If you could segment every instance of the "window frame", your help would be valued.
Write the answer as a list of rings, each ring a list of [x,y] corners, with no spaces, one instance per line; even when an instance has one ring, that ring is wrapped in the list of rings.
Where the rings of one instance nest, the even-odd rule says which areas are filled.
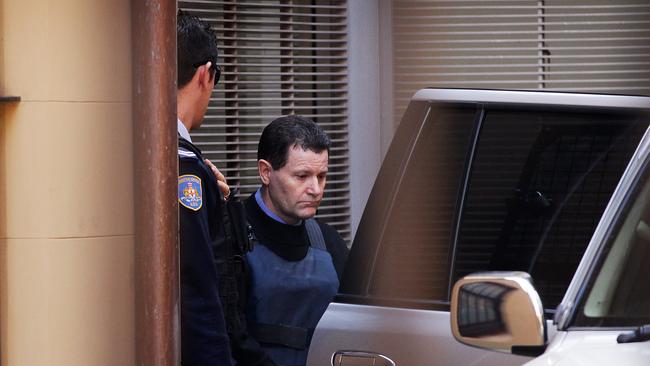
[[[276,0],[261,2],[182,0],[178,2],[179,8],[206,21],[217,34],[219,53],[218,63],[222,68],[221,79],[213,91],[201,128],[191,132],[193,142],[202,150],[204,157],[210,159],[225,176],[230,186],[237,188],[237,196],[244,200],[261,186],[257,169],[257,145],[263,128],[274,119],[283,115],[296,114],[312,119],[323,128],[330,138],[329,167],[324,196],[316,216],[320,221],[333,226],[346,241],[351,240],[350,159],[350,146],[348,72],[348,0],[329,0],[316,3],[309,0]]]

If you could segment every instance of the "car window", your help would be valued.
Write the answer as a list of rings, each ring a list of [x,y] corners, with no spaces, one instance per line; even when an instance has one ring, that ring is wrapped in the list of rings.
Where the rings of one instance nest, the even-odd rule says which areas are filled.
[[[592,274],[584,296],[580,301],[573,326],[602,327],[637,326],[650,323],[650,257],[650,178],[650,171],[646,167],[645,172],[636,184],[636,188],[627,200],[627,203],[619,216],[618,222],[609,238],[600,261]]]
[[[518,270],[531,273],[546,309],[553,309],[559,304],[612,193],[646,127],[635,115],[603,113],[489,110],[486,115],[472,169],[460,225],[453,272],[453,281],[472,272],[492,270]]]
[[[460,277],[472,272],[492,270],[523,270],[531,273],[547,309],[553,309],[559,303],[608,201],[647,125],[647,121],[634,114],[564,109],[558,111],[488,107],[467,104],[443,106],[433,103],[423,125],[409,124],[409,139],[401,129],[402,142],[409,141],[409,148],[400,150],[400,169],[393,160],[392,172],[387,172],[384,163],[368,205],[380,208],[381,213],[369,212],[367,205],[346,269],[338,301],[376,304],[389,303],[394,306],[418,308],[437,308],[448,303],[451,285]],[[391,189],[376,190],[378,183]],[[423,116],[426,112],[420,109],[416,115]]]
[[[383,226],[384,232],[380,245],[369,292],[370,296],[386,298],[437,300],[446,298],[449,270],[450,244],[459,188],[472,135],[476,111],[476,107],[464,109],[448,108],[434,108],[429,114],[415,145],[398,188],[388,219]]]

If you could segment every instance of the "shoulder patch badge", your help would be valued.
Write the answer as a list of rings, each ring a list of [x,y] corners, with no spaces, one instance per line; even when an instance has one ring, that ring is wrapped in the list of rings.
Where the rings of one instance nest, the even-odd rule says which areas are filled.
[[[178,187],[178,199],[180,204],[192,210],[197,211],[202,207],[203,200],[202,199],[202,190],[201,179],[194,175],[183,175],[179,176]]]

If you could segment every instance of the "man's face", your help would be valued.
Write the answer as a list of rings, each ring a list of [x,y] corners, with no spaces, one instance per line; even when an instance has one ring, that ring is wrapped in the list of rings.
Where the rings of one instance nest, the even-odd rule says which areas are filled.
[[[259,164],[260,174],[265,188],[263,196],[264,201],[268,208],[289,224],[296,224],[301,220],[310,218],[314,216],[322,200],[328,167],[328,154],[327,150],[317,153],[310,150],[304,150],[299,146],[294,145],[288,152],[287,163],[281,168],[275,171],[266,160],[260,160]]]

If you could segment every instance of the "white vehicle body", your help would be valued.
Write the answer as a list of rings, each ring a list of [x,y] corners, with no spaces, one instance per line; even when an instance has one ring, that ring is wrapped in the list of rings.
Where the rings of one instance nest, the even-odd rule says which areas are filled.
[[[527,366],[586,366],[623,365],[630,366],[650,364],[650,344],[644,343],[617,344],[616,339],[621,331],[577,331],[559,332],[550,343],[548,349],[544,354],[525,364]]]

